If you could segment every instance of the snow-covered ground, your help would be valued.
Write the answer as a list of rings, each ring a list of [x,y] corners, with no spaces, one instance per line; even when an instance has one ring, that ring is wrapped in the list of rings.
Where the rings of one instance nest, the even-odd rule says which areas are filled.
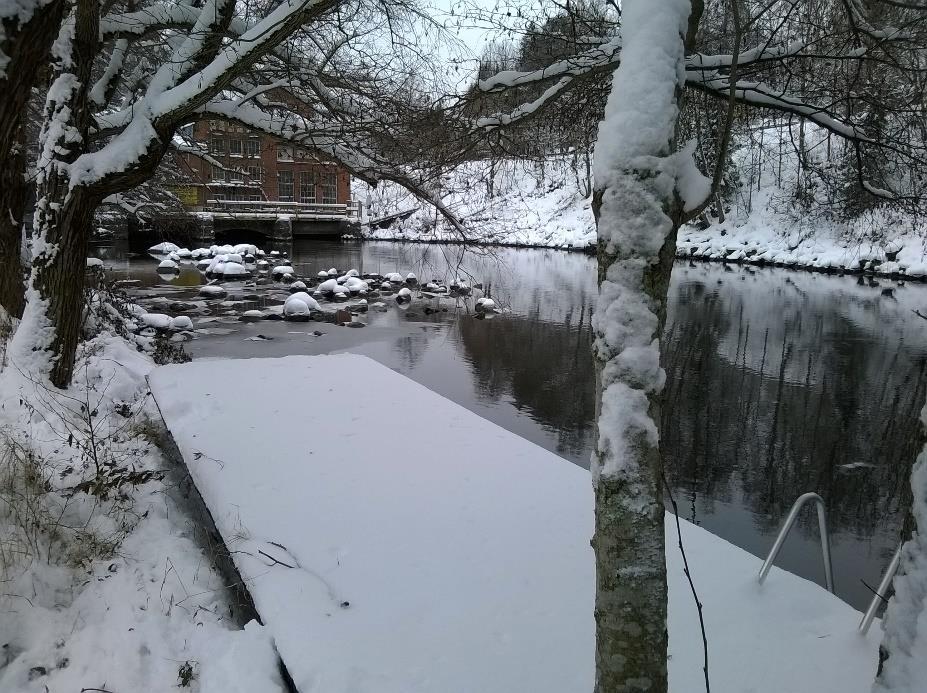
[[[690,225],[679,231],[678,255],[700,259],[772,264],[832,271],[867,269],[877,274],[901,274],[919,278],[927,278],[927,221],[876,210],[846,223],[806,218],[794,213],[783,200],[786,193],[772,185],[765,185],[750,195],[749,210],[741,202],[734,205],[724,223],[713,222],[706,230]],[[443,198],[448,207],[463,220],[468,230],[468,240],[478,243],[575,249],[586,249],[595,244],[596,234],[590,199],[585,193],[585,164],[570,157],[554,157],[545,162],[470,162],[446,174],[442,182]],[[369,236],[374,239],[459,242],[462,237],[440,216],[395,184],[383,183],[374,189],[355,181],[354,195],[369,207],[371,220],[415,209],[408,219],[394,221],[389,229],[371,228]]]
[[[404,693],[485,693],[590,691],[593,687],[594,620],[594,561],[589,542],[594,522],[590,474],[363,356],[339,355],[190,363],[163,367],[150,374],[152,391],[291,675],[300,691]],[[712,689],[719,693],[863,693],[871,688],[877,665],[878,624],[864,638],[855,631],[860,614],[816,585],[776,568],[761,587],[755,580],[761,560],[684,521],[683,540],[707,621]],[[673,692],[702,690],[702,646],[696,611],[675,545],[675,524],[668,518],[670,681]]]
[[[144,380],[154,363],[121,338],[104,333],[82,345],[74,385],[66,392],[47,390],[8,365],[0,375],[0,656],[0,692],[19,693],[95,690],[169,693],[183,684],[200,693],[249,693],[283,691],[272,642],[265,629],[254,621],[241,629],[242,617],[197,530],[180,486],[181,472],[158,451],[163,429]],[[119,474],[137,475],[120,484]]]

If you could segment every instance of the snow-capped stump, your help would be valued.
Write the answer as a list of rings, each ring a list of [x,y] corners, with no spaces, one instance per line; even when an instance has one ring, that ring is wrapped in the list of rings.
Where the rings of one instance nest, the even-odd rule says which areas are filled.
[[[158,274],[174,274],[179,273],[180,269],[178,263],[170,259],[165,259],[160,262],[157,268]]]
[[[166,255],[172,252],[179,250],[179,246],[173,243],[167,242],[163,242],[153,246],[148,249],[148,253]]]
[[[178,316],[170,319],[169,328],[171,331],[193,330],[193,324],[191,318],[187,316]]]
[[[402,275],[397,272],[393,272],[386,275],[385,277],[386,281],[391,283],[398,284],[403,283],[403,279]]]
[[[157,330],[166,330],[170,329],[171,323],[171,317],[165,314],[157,313],[146,313],[140,317],[141,323],[147,327]]]
[[[481,312],[494,312],[496,305],[493,299],[484,297],[476,299],[475,310]]]
[[[223,288],[214,284],[208,284],[201,287],[198,294],[211,298],[217,298],[226,296],[228,292]]]
[[[296,271],[291,266],[287,265],[279,265],[272,268],[271,274],[274,279],[278,280],[282,279],[285,275],[289,275],[294,276]]]
[[[405,282],[410,285],[417,285],[418,281],[417,276],[411,272],[406,275]]]
[[[301,292],[307,290],[307,285],[303,281],[297,280],[289,284],[289,289],[291,293]]]
[[[412,293],[410,289],[406,287],[402,287],[398,292],[395,298],[396,302],[401,304],[408,303],[412,302]]]
[[[248,310],[243,313],[239,318],[240,321],[247,322],[255,322],[263,320],[265,317],[264,313],[258,310]]]

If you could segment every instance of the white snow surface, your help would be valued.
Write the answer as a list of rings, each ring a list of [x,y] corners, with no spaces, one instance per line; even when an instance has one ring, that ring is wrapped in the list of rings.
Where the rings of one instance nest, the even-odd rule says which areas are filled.
[[[814,269],[857,270],[861,261],[878,260],[877,274],[903,273],[913,277],[927,277],[927,221],[876,210],[846,222],[796,215],[787,200],[789,192],[774,185],[775,169],[764,170],[760,192],[754,192],[749,211],[741,200],[728,212],[728,219],[702,230],[691,224],[680,229],[677,244],[678,256],[752,263],[780,264]],[[556,156],[540,164],[502,160],[493,167],[487,162],[468,162],[441,179],[445,202],[464,222],[475,242],[560,248],[586,248],[596,243],[596,232],[590,198],[584,195],[582,160],[574,165],[572,157]],[[443,220],[394,183],[381,182],[375,190],[355,180],[352,195],[367,202],[372,218],[418,208],[409,219],[395,222],[389,229],[371,229],[370,237],[383,240],[460,241],[459,237]],[[686,191],[686,198],[697,199],[703,182],[690,168],[681,164],[676,184]],[[492,174],[494,195],[488,196],[486,179]],[[739,162],[742,153],[738,150],[732,155]]]
[[[31,510],[40,511],[47,506],[62,527],[80,528],[98,541],[124,537],[112,557],[97,558],[96,547],[74,542],[70,530],[62,531],[65,545],[39,537],[32,553],[16,554],[18,522],[10,517],[6,503],[0,503],[0,541],[13,549],[0,564],[2,583],[0,590],[0,691],[7,693],[40,693],[89,690],[168,692],[179,690],[178,667],[189,661],[196,677],[192,688],[200,693],[283,693],[274,650],[267,630],[253,621],[243,631],[228,619],[230,603],[221,576],[210,566],[210,554],[193,539],[192,518],[167,485],[174,482],[153,480],[136,488],[125,486],[127,514],[112,513],[110,502],[70,488],[82,477],[78,445],[65,444],[69,430],[79,444],[84,436],[77,404],[88,397],[95,409],[95,431],[104,459],[129,460],[134,470],[163,470],[172,466],[135,424],[156,420],[157,412],[147,394],[145,376],[153,366],[151,359],[120,338],[103,332],[78,352],[77,378],[67,393],[56,395],[13,368],[0,371],[0,450],[12,439],[41,458],[48,481],[48,495],[36,498]],[[114,410],[117,403],[134,411],[131,420]],[[28,400],[34,411],[21,405]],[[129,524],[120,526],[120,516]]]
[[[593,687],[594,604],[593,501],[589,473],[362,356],[339,355],[197,362],[158,368],[150,375],[151,390],[209,508],[300,691],[334,693],[485,693],[590,691]],[[761,560],[684,521],[683,534],[694,579],[705,609],[711,652],[712,689],[720,693],[861,693],[870,689],[877,663],[878,627],[863,639],[855,631],[859,613],[815,584],[775,568],[762,587],[755,582]],[[688,693],[700,687],[702,650],[697,616],[673,539],[668,544],[670,679],[673,692]],[[377,398],[358,397],[357,382]]]

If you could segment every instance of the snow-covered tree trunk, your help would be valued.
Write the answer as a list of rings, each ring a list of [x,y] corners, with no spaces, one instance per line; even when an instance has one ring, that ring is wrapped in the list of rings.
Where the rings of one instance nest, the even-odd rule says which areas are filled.
[[[91,118],[88,102],[88,87],[99,42],[99,4],[94,0],[77,0],[70,15],[63,22],[53,49],[57,64],[55,76],[47,96],[37,164],[37,199],[32,241],[33,261],[23,318],[11,344],[10,355],[20,366],[47,377],[57,387],[65,387],[70,382],[83,314],[82,280],[93,213],[99,201],[84,186],[72,186],[70,167],[84,149]]]
[[[873,689],[874,693],[915,693],[923,690],[927,680],[927,445],[917,458],[911,474],[912,510],[904,529],[906,540],[898,573],[893,582],[894,594],[888,604],[883,620],[884,635],[880,650],[880,662],[879,673]],[[927,405],[921,412],[922,426],[927,427]]]
[[[0,305],[12,316],[21,317],[24,304],[24,271],[21,260],[22,217],[32,184],[26,174],[27,156],[27,143],[25,135],[25,122],[29,100],[43,70],[47,64],[50,47],[59,29],[65,4],[64,0],[36,0],[31,3],[22,1],[0,9],[0,95],[0,226]]]
[[[658,693],[667,691],[667,601],[661,459],[657,424],[665,375],[660,366],[659,340],[664,324],[667,292],[675,249],[676,232],[684,213],[684,196],[707,193],[706,181],[693,171],[690,151],[676,152],[676,132],[684,74],[685,41],[690,0],[626,0],[622,4],[622,53],[596,146],[594,208],[597,223],[600,294],[594,321],[598,385],[598,440],[592,463],[596,510],[595,548],[597,569],[596,620],[596,693],[643,691]]]

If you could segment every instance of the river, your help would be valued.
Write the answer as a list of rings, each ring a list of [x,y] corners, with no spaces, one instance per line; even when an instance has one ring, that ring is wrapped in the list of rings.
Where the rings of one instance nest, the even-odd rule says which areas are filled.
[[[681,515],[758,556],[766,554],[789,506],[802,492],[817,491],[827,500],[837,595],[863,610],[897,543],[904,510],[909,501],[908,475],[919,445],[917,416],[924,402],[927,361],[927,323],[912,311],[927,307],[927,285],[779,270],[679,262],[673,272],[663,355],[668,380],[662,432],[669,481]],[[190,356],[240,358],[349,351],[367,355],[505,428],[587,468],[594,443],[594,373],[590,356],[591,318],[596,296],[594,257],[556,250],[476,249],[445,245],[313,241],[291,248],[291,263],[300,275],[313,277],[321,269],[414,273],[422,280],[450,281],[459,275],[481,283],[503,312],[485,320],[474,314],[471,302],[415,300],[405,308],[386,297],[387,310],[361,316],[368,326],[357,330],[326,323],[240,322],[241,311],[282,303],[288,291],[281,284],[231,285],[229,298],[191,305],[204,278],[191,266],[174,279],[158,277],[153,257],[129,257],[121,247],[94,248],[117,280],[130,279],[129,292],[150,310],[190,314],[198,331],[185,347]],[[824,582],[817,526],[809,509],[786,544],[776,564],[819,583]],[[358,396],[371,396],[357,383]],[[415,435],[414,421],[403,435]]]

